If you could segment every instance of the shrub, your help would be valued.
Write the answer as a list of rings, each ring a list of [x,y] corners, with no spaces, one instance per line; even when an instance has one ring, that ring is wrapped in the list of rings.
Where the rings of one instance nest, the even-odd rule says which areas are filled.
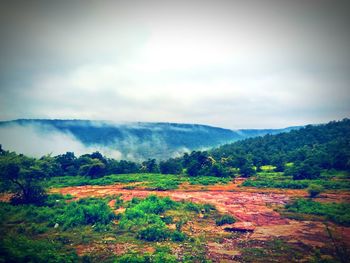
[[[104,224],[104,225],[110,223],[113,218],[114,220],[114,214],[109,207],[103,200],[91,198],[86,199],[82,199],[77,202],[72,202],[65,206],[62,214],[56,216],[55,221],[61,225],[66,229],[77,226],[82,225]]]
[[[190,202],[186,202],[184,208],[189,211],[193,211],[197,213],[200,213],[201,209],[200,205],[198,205],[194,203]]]
[[[203,205],[203,210],[204,208],[205,213],[209,213],[211,211],[215,211],[216,209],[214,205],[206,203],[206,204]]]
[[[171,232],[170,236],[171,240],[177,242],[181,242],[185,240],[186,239],[186,235],[183,233],[179,231],[175,230],[176,231]]]
[[[170,224],[173,223],[173,218],[170,216],[165,216],[160,219],[166,224]]]
[[[307,190],[309,194],[310,197],[312,198],[317,196],[322,192],[324,191],[324,188],[320,185],[311,184],[308,188]]]
[[[217,226],[221,226],[225,224],[231,224],[235,222],[236,220],[230,215],[223,215],[223,216],[219,218],[216,220],[216,224]]]
[[[137,238],[148,241],[162,241],[166,240],[169,236],[169,231],[166,227],[159,225],[151,225],[140,230],[137,234]]]

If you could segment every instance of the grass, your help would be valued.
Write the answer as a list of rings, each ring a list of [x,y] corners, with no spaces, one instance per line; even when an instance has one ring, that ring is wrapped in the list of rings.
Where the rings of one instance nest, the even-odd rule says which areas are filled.
[[[308,199],[297,199],[292,203],[286,205],[286,211],[299,214],[306,214],[320,216],[327,220],[329,220],[341,225],[350,226],[350,203],[324,203],[316,202],[312,200]]]
[[[194,185],[204,185],[225,184],[229,182],[232,178],[222,178],[211,176],[195,177],[191,177],[178,175],[145,173],[146,174],[118,174],[108,175],[100,178],[92,179],[82,176],[69,176],[53,177],[45,182],[46,186],[54,188],[58,188],[72,186],[95,185],[108,185],[120,183],[123,184],[137,183],[141,183],[139,186],[146,188],[148,190],[168,190],[177,189],[181,183],[188,182]],[[131,188],[135,188],[137,186],[130,186]]]
[[[350,180],[347,179],[348,174],[345,172],[338,172],[333,171],[329,172],[323,172],[319,179],[307,180],[293,180],[292,177],[283,175],[283,173],[273,172],[262,172],[258,173],[258,175],[247,180],[242,184],[242,186],[262,188],[275,188],[298,189],[305,189],[313,185],[321,186],[326,190],[350,190]]]

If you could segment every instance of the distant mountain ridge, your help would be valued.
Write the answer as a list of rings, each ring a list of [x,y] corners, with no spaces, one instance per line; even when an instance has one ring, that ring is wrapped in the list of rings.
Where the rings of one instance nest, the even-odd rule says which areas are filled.
[[[42,119],[19,119],[17,120],[0,122],[0,144],[3,144],[4,148],[9,147],[9,150],[19,150],[17,149],[11,149],[11,145],[5,140],[17,142],[15,136],[25,136],[31,133],[37,134],[41,138],[45,138],[51,134],[55,134],[55,139],[59,138],[57,134],[68,136],[70,140],[74,140],[91,150],[111,150],[119,152],[122,159],[146,159],[150,158],[163,159],[180,155],[185,152],[200,149],[205,149],[219,146],[228,143],[248,138],[270,134],[275,134],[301,128],[299,127],[290,127],[282,129],[248,129],[232,130],[205,125],[193,124],[136,122],[124,123],[116,123],[108,121],[76,120]],[[23,133],[23,135],[18,135],[18,129]],[[3,134],[1,130],[6,130],[8,133]],[[55,153],[54,148],[51,152]]]

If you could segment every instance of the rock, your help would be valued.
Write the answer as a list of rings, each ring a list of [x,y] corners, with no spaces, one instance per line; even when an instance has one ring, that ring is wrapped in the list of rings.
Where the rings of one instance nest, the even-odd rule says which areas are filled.
[[[249,222],[235,222],[235,223],[228,225],[224,225],[223,228],[226,231],[230,231],[247,232],[253,232],[255,229],[255,225],[253,223]]]

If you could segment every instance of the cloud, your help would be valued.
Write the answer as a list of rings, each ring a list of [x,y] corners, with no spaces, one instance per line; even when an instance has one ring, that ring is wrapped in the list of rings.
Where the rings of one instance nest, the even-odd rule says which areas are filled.
[[[0,138],[3,149],[14,151],[35,157],[40,157],[48,154],[57,155],[69,152],[73,152],[78,156],[96,151],[98,151],[109,157],[117,159],[121,159],[122,153],[112,147],[104,147],[99,145],[89,146],[90,147],[84,145],[71,134],[61,132],[49,126],[39,125],[11,125],[0,128]]]
[[[258,1],[221,1],[178,1],[174,2],[162,1],[83,1],[49,3],[45,1],[15,1],[4,4],[0,20],[0,30],[3,40],[0,44],[0,83],[1,87],[0,108],[0,119],[31,118],[70,118],[124,121],[164,121],[208,124],[230,128],[276,128],[285,126],[324,122],[349,116],[350,110],[350,94],[348,86],[350,79],[350,56],[348,50],[350,43],[348,6],[341,1]]]

